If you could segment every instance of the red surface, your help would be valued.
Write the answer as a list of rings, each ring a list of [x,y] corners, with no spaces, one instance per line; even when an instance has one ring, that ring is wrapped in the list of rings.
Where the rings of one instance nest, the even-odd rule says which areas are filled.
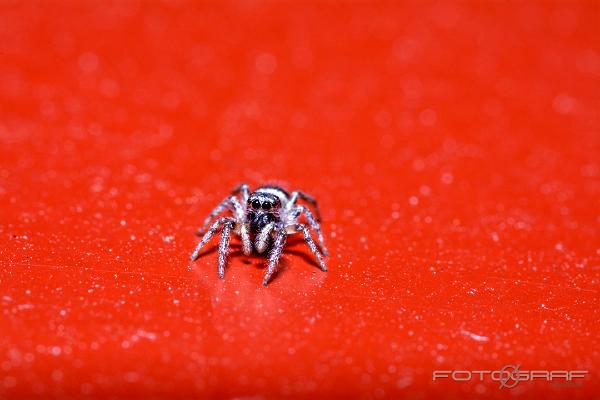
[[[367,398],[396,397],[522,397],[587,398],[599,392],[600,148],[599,96],[600,62],[598,3],[390,3],[224,4],[72,2],[2,2],[0,21],[0,397],[157,396],[215,397],[352,396]],[[261,287],[264,260],[233,253],[224,280],[217,279],[215,246],[193,265],[187,259],[198,239],[192,234],[213,207],[241,180],[254,185],[275,181],[315,194],[322,207],[326,237],[331,253],[328,273],[321,273],[300,241],[290,246],[283,259],[281,271],[267,288]],[[538,381],[500,390],[497,382],[431,382],[433,369],[492,369],[515,363],[523,369],[583,369],[591,372],[576,388]]]

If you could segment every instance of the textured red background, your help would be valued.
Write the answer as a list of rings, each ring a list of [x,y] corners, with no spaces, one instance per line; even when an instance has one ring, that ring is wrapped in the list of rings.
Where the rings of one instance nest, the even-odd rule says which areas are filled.
[[[316,396],[399,397],[523,397],[586,398],[599,391],[600,167],[600,36],[598,3],[370,3],[241,3],[10,2],[0,4],[0,397],[155,396],[245,397]],[[254,185],[273,181],[314,194],[320,201],[330,250],[329,273],[320,272],[302,243],[291,244],[283,259],[281,271],[267,288],[261,287],[264,259],[233,254],[224,280],[217,279],[215,242],[208,254],[192,265],[187,259],[198,239],[192,234],[213,207],[241,180]],[[491,369],[517,363],[523,369],[585,369],[591,374],[575,388],[538,381],[500,390],[497,382],[431,382],[433,369]]]

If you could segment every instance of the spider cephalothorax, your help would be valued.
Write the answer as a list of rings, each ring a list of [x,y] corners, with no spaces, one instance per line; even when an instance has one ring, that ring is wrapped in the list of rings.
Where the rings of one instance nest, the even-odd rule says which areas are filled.
[[[267,284],[275,271],[285,243],[287,235],[302,232],[305,240],[311,250],[315,255],[322,270],[327,271],[322,255],[328,256],[319,223],[320,217],[316,202],[314,198],[300,191],[295,191],[290,194],[277,186],[263,186],[249,194],[248,185],[242,184],[228,197],[214,209],[197,233],[204,236],[191,255],[192,262],[199,257],[201,249],[220,228],[221,230],[221,239],[218,252],[218,268],[219,276],[223,279],[229,244],[229,238],[231,231],[240,236],[244,254],[249,255],[253,250],[260,254],[270,248],[268,266],[263,282],[263,286]],[[303,214],[311,229],[316,232],[319,243],[319,249],[305,224],[299,223],[299,219]],[[316,219],[308,207],[297,204],[298,199],[302,199],[314,207]],[[211,224],[213,218],[227,210],[231,211],[232,217],[223,217]],[[236,196],[241,193],[241,202]]]
[[[251,194],[247,202],[247,220],[249,223],[251,232],[256,234],[261,231],[264,227],[280,218],[281,201],[276,195],[269,193],[257,191]]]

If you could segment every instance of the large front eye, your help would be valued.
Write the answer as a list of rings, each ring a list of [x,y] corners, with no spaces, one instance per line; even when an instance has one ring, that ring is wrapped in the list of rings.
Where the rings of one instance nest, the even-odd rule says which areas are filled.
[[[272,203],[266,202],[262,204],[262,209],[266,211],[270,210],[272,205],[270,204]]]
[[[260,203],[259,200],[253,200],[251,204],[252,204],[252,208],[257,209],[261,208],[260,207]]]

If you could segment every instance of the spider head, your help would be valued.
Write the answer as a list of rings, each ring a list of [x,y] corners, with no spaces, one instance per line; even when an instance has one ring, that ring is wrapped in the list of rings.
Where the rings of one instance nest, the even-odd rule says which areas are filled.
[[[259,232],[267,225],[278,220],[281,203],[280,199],[276,196],[264,193],[254,193],[248,198],[247,209],[247,214],[250,225],[251,231],[255,233]]]

